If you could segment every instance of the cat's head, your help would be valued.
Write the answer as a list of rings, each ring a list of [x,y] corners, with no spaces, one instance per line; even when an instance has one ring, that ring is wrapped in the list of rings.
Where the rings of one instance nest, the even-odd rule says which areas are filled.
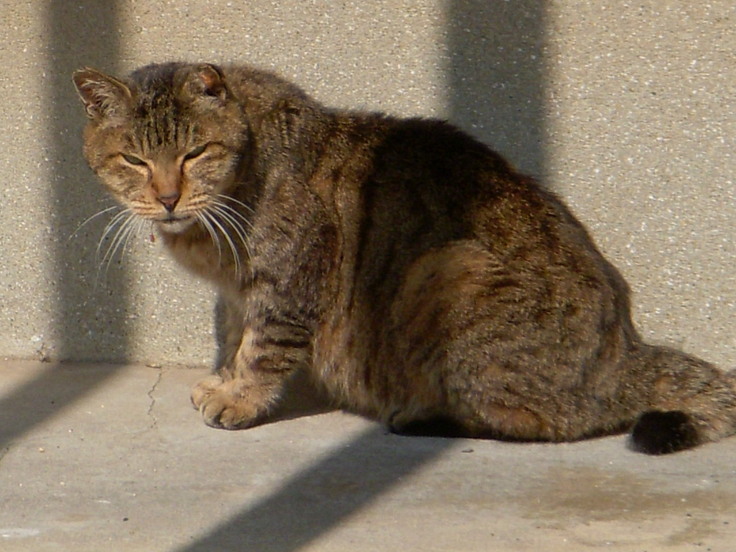
[[[248,145],[248,126],[241,106],[228,85],[222,71],[213,65],[170,64],[145,66],[123,81],[91,69],[84,69],[74,73],[73,79],[89,119],[84,135],[84,154],[89,164],[118,201],[138,215],[157,224],[163,232],[181,233],[212,210],[235,183]]]

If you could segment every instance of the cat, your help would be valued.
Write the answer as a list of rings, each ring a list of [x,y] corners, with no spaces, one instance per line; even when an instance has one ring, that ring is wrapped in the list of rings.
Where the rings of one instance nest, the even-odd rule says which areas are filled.
[[[720,439],[736,432],[736,372],[723,372],[707,362],[678,351],[643,343],[631,321],[629,291],[621,275],[599,252],[585,228],[559,198],[513,168],[498,153],[444,121],[327,108],[276,74],[247,66],[176,63],[143,66],[123,81],[86,67],[72,76],[87,113],[83,151],[88,164],[130,215],[151,222],[175,260],[215,285],[225,306],[225,332],[221,366],[193,389],[191,399],[208,425],[227,429],[246,428],[263,422],[281,398],[285,384],[297,373],[307,372],[339,407],[381,421],[394,433],[530,441],[570,441],[631,430],[631,448],[649,454],[670,453]]]

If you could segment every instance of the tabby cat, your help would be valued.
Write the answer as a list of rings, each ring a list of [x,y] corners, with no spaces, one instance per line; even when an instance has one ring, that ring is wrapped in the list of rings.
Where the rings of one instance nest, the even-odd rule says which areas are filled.
[[[675,350],[643,344],[632,324],[627,286],[615,268],[599,253],[584,227],[558,198],[515,170],[494,151],[445,122],[325,108],[294,85],[270,73],[241,65],[167,63],[142,67],[123,81],[87,68],[73,74],[89,120],[84,133],[84,153],[89,165],[133,218],[151,222],[176,261],[216,285],[226,306],[226,332],[221,366],[193,389],[192,400],[208,425],[231,429],[262,423],[282,396],[285,383],[301,370],[308,373],[340,407],[379,420],[399,434],[457,436],[525,440],[568,441],[632,429],[632,447],[648,454],[670,453],[736,433],[736,372],[724,373],[708,363]]]

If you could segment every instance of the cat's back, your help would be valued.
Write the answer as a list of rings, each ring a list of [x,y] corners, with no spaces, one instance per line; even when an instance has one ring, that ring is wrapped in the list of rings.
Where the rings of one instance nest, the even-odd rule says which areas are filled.
[[[568,240],[588,242],[585,231],[556,196],[538,185],[534,180],[518,172],[494,150],[446,121],[419,118],[401,119],[377,114],[337,113],[330,145],[324,148],[323,160],[314,180],[319,187],[344,196],[354,208],[353,218],[359,219],[363,229],[385,234],[380,240],[405,242],[408,247],[420,248],[458,239],[476,239],[504,257],[522,244],[538,243],[541,247]]]

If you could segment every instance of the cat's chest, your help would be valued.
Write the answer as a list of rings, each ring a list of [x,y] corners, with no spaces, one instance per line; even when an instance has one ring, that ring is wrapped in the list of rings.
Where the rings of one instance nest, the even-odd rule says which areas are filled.
[[[163,242],[167,250],[177,262],[189,271],[200,277],[220,285],[235,284],[240,278],[247,265],[246,255],[236,248],[232,249],[227,246],[202,236],[180,235],[163,235]]]

